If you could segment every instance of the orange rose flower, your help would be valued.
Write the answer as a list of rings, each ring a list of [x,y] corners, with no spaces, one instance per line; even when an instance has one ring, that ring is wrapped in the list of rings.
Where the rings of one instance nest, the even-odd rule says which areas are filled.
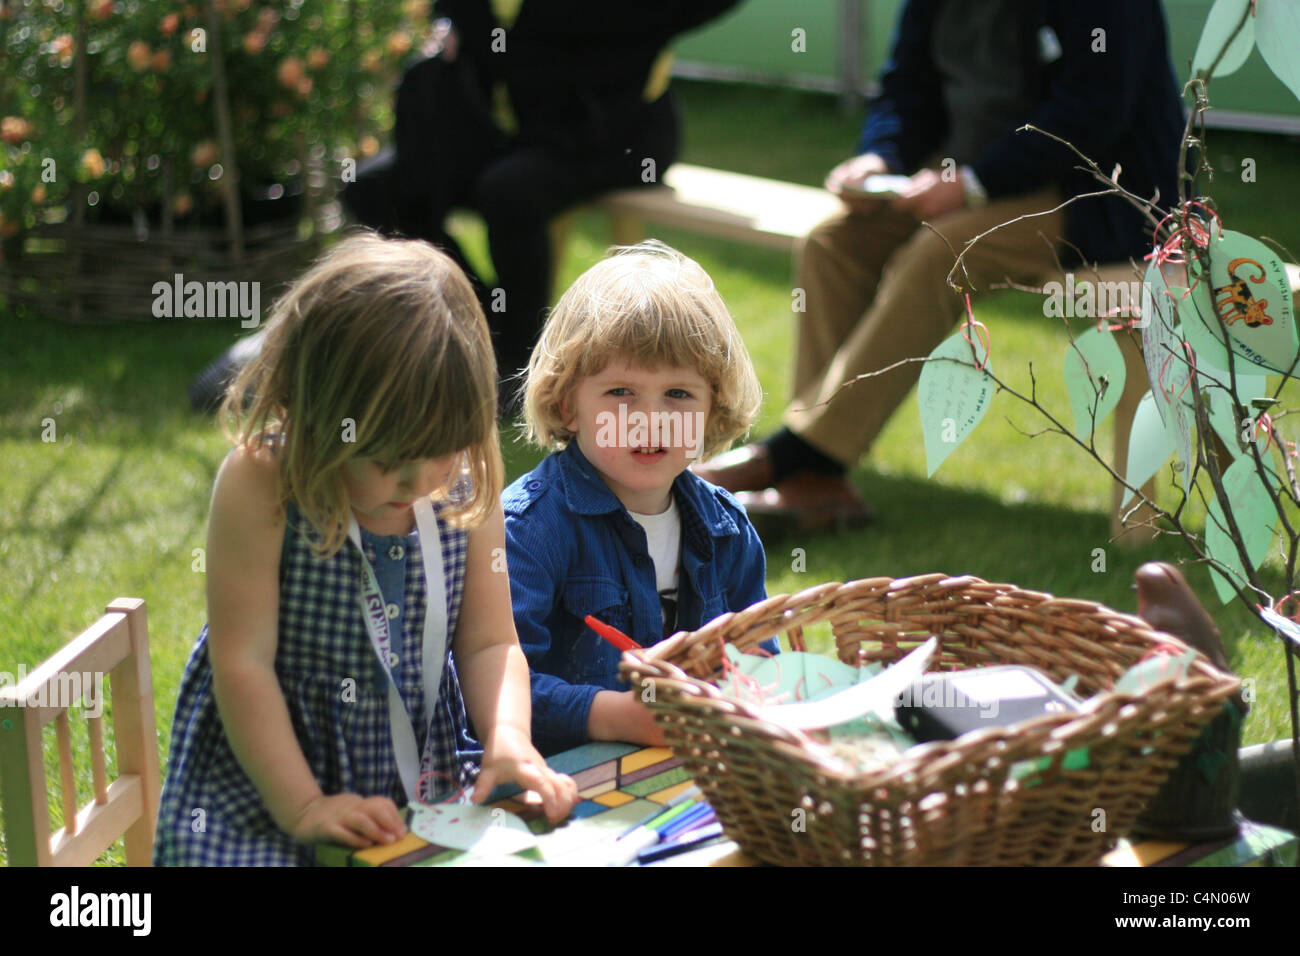
[[[191,160],[194,167],[205,170],[217,162],[219,157],[219,149],[217,143],[212,140],[207,140],[196,145],[191,155]]]
[[[411,46],[411,38],[409,34],[402,32],[393,32],[387,37],[386,46],[389,54],[394,58],[399,58],[407,53]]]
[[[0,139],[11,145],[18,145],[31,138],[34,130],[30,122],[24,118],[15,116],[6,116],[0,122]]]
[[[290,89],[296,89],[300,84],[304,75],[302,62],[296,57],[290,56],[283,60],[277,68],[277,77],[282,85]]]
[[[151,50],[145,42],[137,40],[130,44],[126,57],[129,66],[136,72],[142,72],[149,67],[151,58]]]
[[[87,178],[96,179],[102,176],[106,169],[106,164],[100,152],[94,148],[90,148],[83,153],[79,162],[79,169]]]

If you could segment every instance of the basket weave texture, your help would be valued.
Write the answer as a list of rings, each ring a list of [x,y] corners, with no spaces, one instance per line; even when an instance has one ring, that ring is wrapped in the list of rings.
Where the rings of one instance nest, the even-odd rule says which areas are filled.
[[[711,802],[727,834],[754,860],[783,865],[1093,865],[1123,837],[1175,764],[1241,683],[1199,655],[1182,681],[1163,680],[1136,695],[1112,693],[1114,681],[1161,643],[1180,643],[1137,618],[1089,601],[1062,599],[1009,585],[936,573],[903,579],[881,578],[823,584],[790,596],[776,596],[644,650],[625,652],[619,668],[652,710],[670,745]],[[1080,713],[1060,713],[911,748],[903,759],[882,771],[859,773],[802,735],[760,718],[756,710],[719,692],[723,641],[745,651],[784,631],[793,649],[803,649],[803,627],[829,621],[841,661],[853,665],[895,661],[934,634],[941,644],[929,670],[954,670],[1005,664],[1032,665],[1059,683],[1076,674],[1078,695],[1089,698]],[[1014,763],[1048,758],[1041,771],[1017,782],[1010,772]],[[1087,750],[1087,767],[1071,770],[1062,765],[1067,753]]]
[[[168,234],[160,231],[141,236],[131,225],[58,223],[38,226],[14,240],[9,255],[0,258],[0,294],[9,304],[28,303],[46,314],[73,323],[128,320],[153,321],[154,284],[160,281],[171,284],[176,274],[202,282],[257,281],[265,287],[262,302],[268,309],[275,290],[302,269],[316,252],[316,246],[300,237],[297,220],[260,224],[245,231],[243,256],[232,257],[224,228],[189,229]]]

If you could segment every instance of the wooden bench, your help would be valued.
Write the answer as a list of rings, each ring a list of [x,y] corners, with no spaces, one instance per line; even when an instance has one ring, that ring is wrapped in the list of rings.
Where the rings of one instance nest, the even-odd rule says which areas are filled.
[[[618,244],[631,244],[643,238],[645,221],[711,236],[792,252],[797,241],[824,219],[844,208],[838,198],[823,189],[777,181],[748,175],[679,163],[669,167],[659,188],[621,190],[606,195],[592,204],[611,214],[613,240]]]

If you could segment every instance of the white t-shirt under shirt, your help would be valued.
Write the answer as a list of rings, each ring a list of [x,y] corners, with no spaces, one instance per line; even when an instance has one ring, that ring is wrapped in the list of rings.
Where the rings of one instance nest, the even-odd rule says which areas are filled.
[[[673,633],[677,628],[677,602],[680,574],[680,555],[681,521],[675,500],[670,496],[669,507],[661,514],[649,515],[629,512],[632,518],[642,526],[646,534],[649,553],[655,568],[656,584],[661,606],[664,634]]]

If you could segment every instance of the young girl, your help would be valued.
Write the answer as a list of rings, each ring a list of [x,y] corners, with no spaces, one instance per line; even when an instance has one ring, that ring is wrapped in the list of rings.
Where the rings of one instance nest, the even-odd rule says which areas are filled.
[[[687,465],[724,449],[753,422],[762,394],[742,340],[710,278],[696,263],[659,242],[619,250],[578,278],[553,310],[532,355],[525,388],[525,416],[530,439],[543,447],[560,448],[503,493],[512,600],[519,639],[532,669],[533,731],[538,747],[547,754],[594,739],[662,744],[663,739],[637,689],[620,689],[617,669],[620,653],[583,622],[590,614],[646,647],[679,630],[693,629],[727,611],[738,611],[765,597],[765,554],[744,510],[729,493],[698,478]]]
[[[495,784],[511,781],[538,793],[550,820],[565,816],[577,796],[572,780],[549,771],[530,742],[527,668],[511,623],[506,576],[492,572],[493,549],[503,546],[503,516],[496,502],[502,474],[495,423],[495,368],[486,323],[469,283],[447,257],[425,244],[362,236],[342,242],[305,274],[275,307],[260,355],[229,388],[223,410],[235,446],[220,468],[213,492],[206,562],[209,618],[188,661],[179,694],[156,837],[156,864],[310,865],[315,841],[332,841],[356,847],[391,842],[406,831],[398,806],[456,788],[472,777],[465,706],[484,751],[473,799],[483,801]]]

